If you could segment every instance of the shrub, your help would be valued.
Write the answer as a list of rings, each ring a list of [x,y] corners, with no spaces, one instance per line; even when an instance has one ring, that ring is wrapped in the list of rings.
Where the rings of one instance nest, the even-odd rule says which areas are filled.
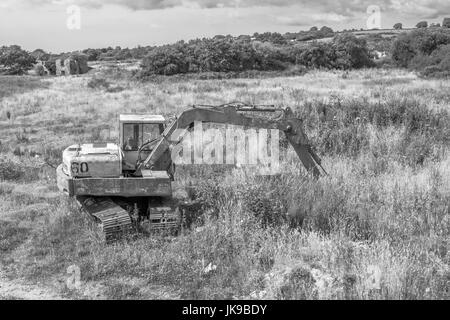
[[[418,53],[430,55],[431,54],[442,45],[450,44],[450,32],[447,30],[435,29],[437,30],[418,30],[412,33],[411,36],[414,40]]]
[[[314,43],[309,46],[301,52],[297,59],[297,63],[305,66],[311,68],[334,68],[336,59],[335,53],[332,49],[328,44],[318,43]]]
[[[211,39],[192,40],[186,43],[182,41],[175,44],[154,48],[142,61],[142,70],[139,75],[140,79],[156,75],[169,75],[204,72],[241,72],[253,70],[266,71],[279,71],[288,69],[294,64],[298,64],[312,68],[338,68],[343,69],[371,67],[373,63],[365,41],[350,34],[340,35],[334,38],[333,43],[317,43],[309,44],[303,47],[289,45],[277,40],[279,36],[266,34],[261,35],[257,34],[255,40],[245,37],[217,36]],[[334,34],[331,29],[324,27],[318,33]]]
[[[419,71],[422,76],[429,77],[442,77],[447,75],[450,71],[450,45],[442,45],[437,49],[433,51],[430,55],[420,53],[410,60],[409,64],[409,68],[415,70]]]
[[[400,148],[400,153],[403,157],[405,164],[413,167],[418,166],[422,166],[427,158],[433,155],[433,138],[429,135],[416,134],[409,134],[405,135],[402,141]]]
[[[443,46],[450,44],[450,32],[445,29],[425,29],[423,30],[418,30],[400,35],[393,44],[391,51],[392,59],[399,67],[424,68],[429,66],[429,62],[423,63],[429,58],[435,59],[433,53],[438,50]]]
[[[83,53],[87,55],[88,59],[88,61],[96,61],[102,52],[101,53],[101,49],[93,49],[89,48],[82,51]]]
[[[25,73],[32,68],[35,62],[35,58],[26,51],[21,49],[21,47],[16,45],[10,46],[4,46],[0,47],[0,73],[11,75],[19,75]]]
[[[450,74],[450,45],[444,45],[435,50],[432,54],[422,61],[422,65],[418,66],[412,66],[416,68],[414,69],[421,70],[421,75],[428,77],[448,77]]]
[[[365,40],[358,38],[352,34],[347,33],[347,34],[338,35],[333,39],[332,46],[336,53],[336,67],[343,69],[359,69],[365,67],[370,67],[374,66],[372,58],[368,50],[367,44]]]
[[[90,69],[88,66],[88,56],[84,54],[78,53],[74,53],[67,57],[64,57],[63,55],[62,59],[68,58],[76,62],[76,66],[78,67],[78,73],[81,74],[87,73]],[[73,70],[77,70],[77,68],[73,68]]]
[[[332,36],[334,35],[334,32],[332,28],[325,26],[323,26],[319,31],[320,33],[323,37]]]
[[[113,93],[120,92],[124,90],[125,90],[125,88],[119,85],[112,86],[110,82],[103,78],[98,77],[94,77],[88,82],[87,86],[92,89],[105,90],[106,92]]]
[[[151,52],[143,59],[142,63],[143,71],[148,74],[172,75],[178,73],[185,73],[189,71],[190,65],[184,60],[186,48],[184,44],[180,43],[172,46],[165,46],[159,47]]]
[[[285,37],[283,37],[280,33],[274,32],[275,33],[267,32],[266,32],[261,34],[257,33],[254,34],[253,37],[255,40],[263,42],[268,42],[277,45],[282,45],[286,44],[287,41]]]
[[[259,185],[251,182],[244,185],[240,195],[242,198],[244,204],[244,208],[254,215],[258,222],[260,222],[262,227],[273,226],[279,226],[286,221],[287,205],[285,197],[288,196],[283,193],[281,189],[277,187],[274,180],[270,181],[270,179],[263,179]]]
[[[391,51],[392,59],[397,65],[397,66],[405,68],[408,67],[409,63],[416,55],[416,51],[412,42],[412,38],[407,34],[402,34],[393,43]]]
[[[312,68],[327,68],[331,69],[335,68],[342,69],[357,69],[365,67],[370,67],[375,66],[368,50],[367,44],[365,40],[356,38],[354,35],[347,33],[335,37],[331,43],[314,43],[306,47],[296,51],[292,51],[296,54],[296,63]]]
[[[43,50],[41,49],[37,49],[32,52],[31,51],[31,56],[32,56],[37,60],[43,61],[47,61],[50,57],[50,55]]]
[[[0,157],[0,179],[3,180],[17,180],[21,178],[25,175],[25,168],[18,163],[9,159],[5,157]]]
[[[426,21],[423,21],[419,22],[416,26],[416,28],[427,28],[428,26],[428,22]]]
[[[189,43],[181,42],[156,48],[144,59],[142,64],[144,75],[156,74],[165,75],[171,75],[183,73],[200,72],[237,72],[249,70],[277,70],[284,69],[283,61],[287,58],[282,51],[269,43],[260,43],[256,42],[253,46],[248,40],[235,40],[226,37],[222,38],[216,37],[217,38],[191,41]]]
[[[88,82],[87,86],[92,89],[108,89],[110,86],[111,85],[106,79],[102,78],[93,78]]]
[[[450,28],[450,18],[444,18],[442,25],[442,27],[446,28]]]

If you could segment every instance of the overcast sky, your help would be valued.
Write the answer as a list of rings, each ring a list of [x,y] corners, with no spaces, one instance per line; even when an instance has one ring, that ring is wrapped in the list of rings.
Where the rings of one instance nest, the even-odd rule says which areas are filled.
[[[151,45],[168,43],[219,34],[228,34],[237,35],[268,31],[285,33],[308,29],[312,26],[329,26],[336,30],[355,28],[366,28],[368,16],[367,9],[371,4],[381,7],[381,28],[391,28],[394,23],[401,22],[407,27],[411,27],[421,20],[432,22],[441,22],[445,16],[450,16],[450,0],[221,0],[217,1],[209,0],[0,0],[0,45],[17,44],[28,50],[39,48],[53,52],[69,51],[88,48],[98,48],[110,46],[134,47],[138,45]],[[81,28],[70,30],[67,26],[67,20],[74,16],[66,12],[70,5],[76,5],[80,8]]]

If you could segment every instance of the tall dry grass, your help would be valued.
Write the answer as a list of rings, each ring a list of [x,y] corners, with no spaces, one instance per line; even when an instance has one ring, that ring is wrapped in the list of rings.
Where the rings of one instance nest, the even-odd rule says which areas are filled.
[[[148,287],[161,286],[172,292],[171,297],[193,298],[310,299],[449,299],[450,274],[448,249],[450,229],[449,82],[442,80],[424,80],[404,71],[364,70],[345,74],[341,72],[313,72],[302,77],[236,80],[174,80],[168,77],[161,82],[131,83],[124,77],[107,78],[112,84],[124,88],[118,93],[88,86],[91,76],[48,79],[48,88],[35,89],[33,94],[14,94],[1,100],[1,114],[14,109],[14,122],[3,117],[0,171],[1,241],[2,265],[12,276],[65,280],[68,265],[80,265],[83,286],[101,282],[109,298],[149,298]],[[270,178],[261,178],[241,169],[218,172],[209,168],[184,168],[177,172],[177,181],[183,185],[195,180],[195,193],[203,205],[195,212],[194,226],[177,237],[147,237],[139,235],[111,245],[102,243],[95,225],[77,211],[72,202],[58,194],[54,185],[54,173],[41,162],[59,163],[61,149],[75,142],[117,139],[117,117],[119,113],[141,112],[170,115],[193,103],[221,103],[235,100],[289,106],[304,120],[306,130],[330,175],[317,181],[304,174],[291,149],[283,160],[283,174]],[[60,290],[72,297],[83,297],[82,291],[69,291],[62,286]],[[298,219],[292,222],[287,213],[293,209]]]

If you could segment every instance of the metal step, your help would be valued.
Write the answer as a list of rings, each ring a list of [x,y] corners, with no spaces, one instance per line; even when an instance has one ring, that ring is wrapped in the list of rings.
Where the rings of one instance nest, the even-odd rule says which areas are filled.
[[[181,217],[179,209],[177,208],[166,206],[150,206],[149,224],[150,230],[174,230],[179,228],[181,221],[180,217]]]

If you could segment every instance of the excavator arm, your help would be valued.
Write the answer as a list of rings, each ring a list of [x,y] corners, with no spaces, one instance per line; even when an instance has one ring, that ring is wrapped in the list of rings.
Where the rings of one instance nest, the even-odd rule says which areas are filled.
[[[156,141],[152,142],[153,149],[146,159],[137,164],[135,176],[141,176],[144,169],[153,169],[158,160],[170,150],[171,146],[178,144],[182,139],[184,135],[176,135],[176,129],[188,129],[197,121],[208,123],[229,124],[254,128],[277,129],[285,133],[287,139],[293,147],[305,168],[316,177],[320,177],[321,173],[320,167],[324,173],[320,159],[313,150],[309,141],[306,135],[303,131],[301,119],[296,118],[290,108],[282,109],[277,109],[273,107],[259,107],[233,103],[216,107],[212,106],[195,106],[186,110],[180,114],[172,124],[168,126],[160,137]],[[276,119],[248,116],[249,112],[256,112],[260,113],[269,112],[281,112],[281,116]]]

